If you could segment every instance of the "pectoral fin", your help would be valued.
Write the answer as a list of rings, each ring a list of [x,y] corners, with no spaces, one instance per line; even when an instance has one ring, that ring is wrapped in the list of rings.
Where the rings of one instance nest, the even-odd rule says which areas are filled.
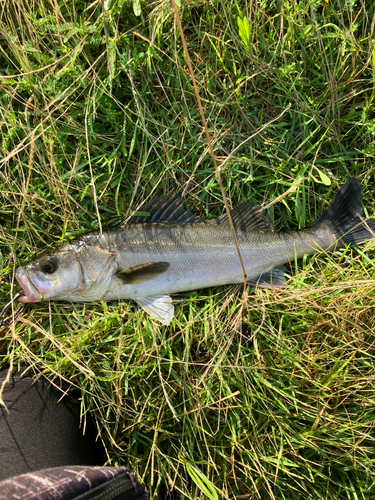
[[[161,296],[139,297],[134,299],[137,304],[147,312],[150,316],[154,317],[160,321],[164,325],[169,325],[174,316],[174,307],[171,302],[173,301],[169,295],[165,295]]]
[[[166,262],[155,262],[143,264],[126,269],[117,271],[116,276],[123,280],[127,284],[138,284],[155,279],[159,275],[164,273],[170,266],[170,263]]]

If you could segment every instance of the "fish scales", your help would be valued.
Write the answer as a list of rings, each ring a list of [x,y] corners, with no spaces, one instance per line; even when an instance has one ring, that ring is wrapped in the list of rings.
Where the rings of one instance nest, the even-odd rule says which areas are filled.
[[[233,239],[233,235],[230,227],[205,222],[199,223],[178,225],[162,224],[145,224],[141,227],[131,226],[123,230],[89,236],[84,239],[85,244],[116,252],[116,262],[120,268],[132,267],[147,262],[167,260],[170,264],[169,269],[154,280],[136,285],[125,285],[120,278],[114,279],[102,300],[112,300],[119,297],[130,298],[153,294],[176,293],[216,285],[241,282],[245,279]],[[249,231],[236,227],[236,233],[248,280],[258,278],[263,272],[306,254],[311,254],[319,248],[326,248],[336,240],[329,235],[320,236],[307,231],[276,233],[266,233],[259,231]]]

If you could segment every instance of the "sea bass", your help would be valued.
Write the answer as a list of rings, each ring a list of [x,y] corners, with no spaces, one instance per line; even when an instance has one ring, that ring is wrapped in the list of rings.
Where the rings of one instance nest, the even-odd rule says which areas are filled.
[[[170,323],[174,315],[171,294],[219,285],[244,282],[244,277],[227,214],[210,221],[201,221],[185,210],[180,199],[174,195],[161,199],[157,198],[140,208],[148,216],[134,216],[117,229],[104,232],[90,233],[41,256],[16,271],[16,278],[22,289],[17,299],[21,303],[38,302],[42,300],[61,300],[74,302],[105,301],[121,299],[132,299],[149,314],[157,318],[165,325]],[[306,230],[275,233],[270,221],[261,208],[248,200],[242,203],[231,211],[231,216],[245,268],[248,284],[260,287],[280,287],[285,283],[284,264],[306,254],[311,255],[321,250],[331,251],[349,244],[357,244],[375,237],[375,219],[362,219],[362,191],[359,181],[352,177],[337,193],[330,205],[312,227]]]

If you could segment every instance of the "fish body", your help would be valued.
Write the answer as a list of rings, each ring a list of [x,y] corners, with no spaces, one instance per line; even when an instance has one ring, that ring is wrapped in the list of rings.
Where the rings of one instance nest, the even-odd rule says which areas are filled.
[[[101,300],[133,299],[150,314],[159,318],[163,324],[169,324],[174,314],[170,294],[225,284],[244,282],[244,275],[227,215],[212,221],[200,221],[183,209],[181,201],[174,195],[161,200],[156,199],[140,209],[151,214],[146,217],[133,217],[120,228],[101,233],[90,233],[43,256],[23,267],[17,268],[16,277],[24,293],[17,301],[24,302],[36,302],[42,300],[66,300],[74,302],[85,302]],[[352,178],[339,190],[331,204],[311,229],[299,231],[275,233],[269,220],[259,207],[247,201],[232,210],[231,215],[249,284],[262,287],[281,287],[285,281],[283,264],[306,254],[310,255],[320,250],[332,250],[350,243],[358,243],[374,237],[375,221],[371,219],[366,221],[361,218],[362,208],[361,187],[357,179]]]
[[[128,284],[115,274],[102,298],[107,301],[120,298],[129,299],[153,295],[174,294],[185,291],[232,283],[239,283],[245,280],[230,226],[203,222],[199,223],[173,224],[161,223],[130,226],[119,232],[110,232],[88,237],[84,243],[104,250],[109,249],[116,253],[117,270],[137,267],[149,262],[169,262],[168,269],[154,278],[140,283]],[[314,234],[313,241],[309,232],[265,233],[255,230],[249,231],[244,227],[235,227],[237,239],[249,281],[255,284],[261,274],[268,270],[282,265],[296,255],[300,257],[319,247],[324,248],[336,242],[328,234],[326,239]]]

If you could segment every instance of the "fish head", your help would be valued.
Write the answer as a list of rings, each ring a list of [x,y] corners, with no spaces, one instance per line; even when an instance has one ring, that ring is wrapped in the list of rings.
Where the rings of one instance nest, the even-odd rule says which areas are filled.
[[[81,287],[82,277],[82,271],[80,261],[73,252],[68,249],[63,249],[59,251],[51,253],[45,253],[38,258],[29,263],[24,266],[17,269],[15,277],[23,291],[23,295],[18,298],[18,302],[26,303],[31,302],[37,302],[44,300],[59,299]]]
[[[57,251],[42,255],[33,261],[17,269],[15,277],[23,291],[17,300],[22,303],[37,302],[44,300],[67,300],[75,302],[82,302],[101,299],[109,285],[116,266],[114,259],[114,254],[98,249],[92,249],[75,245],[67,245]]]

